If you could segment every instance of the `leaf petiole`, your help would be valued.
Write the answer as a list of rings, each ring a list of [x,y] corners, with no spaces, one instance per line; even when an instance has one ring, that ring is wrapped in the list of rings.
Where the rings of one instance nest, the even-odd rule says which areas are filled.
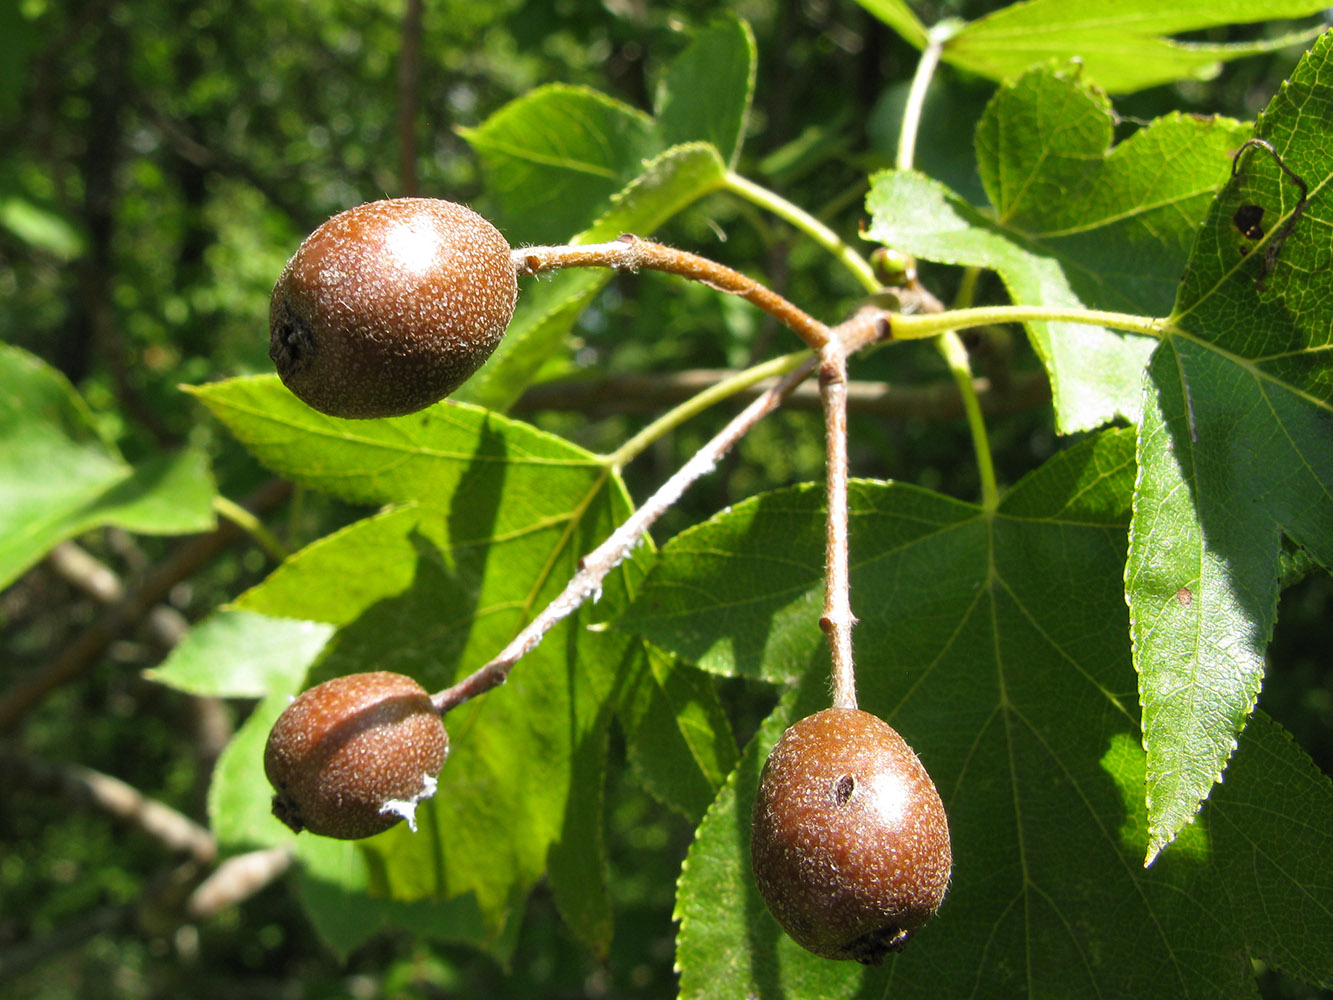
[[[922,112],[931,81],[937,68],[945,43],[962,27],[962,22],[950,20],[936,25],[928,31],[926,44],[918,61],[904,109],[896,158],[896,167],[900,170],[910,170],[913,166],[916,138],[919,131]]]
[[[972,375],[967,351],[956,331],[946,331],[938,340],[938,347],[959,388],[971,436],[979,474],[982,507],[987,511],[994,511],[998,505],[999,494],[991,449],[979,401],[972,382]]]
[[[946,332],[1004,323],[1065,322],[1097,326],[1159,338],[1172,331],[1169,319],[1081,308],[1017,305],[993,305],[912,315],[894,314],[891,319],[890,340],[926,339]]]
[[[868,261],[831,229],[808,212],[769,189],[732,171],[727,173],[724,183],[725,188],[752,203],[773,213],[807,236],[841,262],[870,293],[879,292],[882,287]]]

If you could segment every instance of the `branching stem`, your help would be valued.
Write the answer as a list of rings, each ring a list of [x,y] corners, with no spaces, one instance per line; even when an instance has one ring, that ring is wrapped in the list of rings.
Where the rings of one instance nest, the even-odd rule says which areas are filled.
[[[614,452],[607,456],[607,464],[614,470],[619,471],[652,444],[689,419],[721,401],[746,390],[769,378],[789,374],[809,358],[809,352],[803,350],[769,360],[732,375],[698,392],[650,423],[626,441]]]
[[[868,261],[820,220],[776,193],[734,172],[729,172],[726,178],[727,189],[779,217],[807,236],[841,263],[854,275],[867,291],[872,293],[880,290],[881,285]]]
[[[441,714],[503,683],[516,662],[533,649],[550,629],[577,610],[588,598],[598,594],[607,575],[626,558],[660,516],[671,508],[691,483],[714,469],[719,459],[763,417],[776,408],[789,393],[815,370],[817,360],[812,357],[778,384],[750,404],[673,474],[655,493],[593,551],[581,560],[579,569],[561,593],[521,631],[495,658],[455,685],[432,695],[432,701]]]
[[[775,407],[818,366],[826,435],[826,554],[824,611],[819,623],[830,641],[834,706],[855,708],[857,701],[851,634],[856,621],[850,602],[847,418],[847,357],[883,339],[921,339],[940,336],[940,347],[958,383],[977,449],[984,503],[992,509],[999,496],[981,414],[972,385],[966,351],[954,331],[968,327],[1020,321],[1077,321],[1161,337],[1166,321],[1104,311],[1000,306],[943,311],[943,306],[920,285],[912,289],[926,312],[920,315],[896,314],[870,305],[832,330],[759,282],[710,259],[627,234],[609,243],[530,247],[513,250],[512,258],[517,275],[533,275],[569,267],[606,267],[626,271],[659,269],[747,299],[797,333],[817,357],[807,359],[778,385],[758,397],[691,458],[599,546],[585,557],[564,590],[515,636],[497,656],[458,683],[431,696],[441,714],[503,683],[516,662],[538,645],[548,631],[601,591],[604,579],[639,544],[653,523],[680,498],[686,487],[715,467],[718,460],[760,419]],[[800,355],[789,355],[741,374],[662,416],[607,458],[610,467],[618,470],[653,441],[717,400],[798,363]],[[795,223],[842,259],[870,289],[880,288],[865,260],[814,219],[792,208]],[[774,194],[735,177],[728,186],[769,207],[787,204]]]

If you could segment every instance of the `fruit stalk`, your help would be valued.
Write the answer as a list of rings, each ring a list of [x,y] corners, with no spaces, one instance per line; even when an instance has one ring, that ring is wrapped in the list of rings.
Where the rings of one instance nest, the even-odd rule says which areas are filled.
[[[857,700],[851,635],[856,619],[850,604],[848,485],[849,461],[847,446],[847,371],[846,356],[840,339],[835,336],[821,353],[819,384],[825,419],[826,453],[826,519],[825,598],[820,624],[830,644],[833,704],[837,708],[857,709]]]
[[[721,291],[740,296],[771,315],[798,335],[812,350],[821,351],[831,338],[829,328],[775,292],[741,273],[705,257],[626,234],[613,241],[599,244],[524,247],[513,250],[511,254],[517,275],[533,275],[569,267],[607,267],[622,271],[657,270],[700,282]]]

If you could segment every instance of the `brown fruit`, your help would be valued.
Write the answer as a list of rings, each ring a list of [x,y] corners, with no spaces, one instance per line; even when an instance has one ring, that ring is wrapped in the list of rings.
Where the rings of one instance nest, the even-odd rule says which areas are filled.
[[[404,198],[370,202],[335,215],[309,235],[285,266],[273,290],[270,309],[270,356],[285,385],[311,407],[337,417],[372,418],[408,414],[437,402],[461,385],[492,354],[512,316],[518,288],[508,242],[488,221],[463,205],[436,199]]]
[[[406,818],[415,830],[414,810],[418,801],[431,796],[448,752],[448,736],[427,692],[414,679],[388,671],[344,675],[306,690],[289,705],[272,727],[264,753],[265,772],[275,791],[272,812],[292,829],[342,839],[364,838],[386,830]]]
[[[900,951],[912,934],[934,915],[944,896],[951,873],[951,847],[946,815],[935,786],[911,748],[891,726],[871,714],[855,709],[830,708],[800,720],[785,732],[766,761],[753,811],[751,854],[756,885],[776,920],[798,943],[818,955],[879,965],[889,952]]]

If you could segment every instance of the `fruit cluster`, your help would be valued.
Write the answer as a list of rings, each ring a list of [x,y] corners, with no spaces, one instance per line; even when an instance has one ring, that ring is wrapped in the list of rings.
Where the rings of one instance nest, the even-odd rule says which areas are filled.
[[[330,415],[351,418],[399,416],[430,406],[460,386],[492,353],[514,312],[517,273],[508,243],[492,225],[462,205],[430,199],[398,199],[367,204],[336,215],[308,237],[287,264],[273,291],[270,316],[270,354],[284,383],[307,404]],[[799,721],[782,736],[765,764],[752,815],[751,859],[757,887],[776,920],[797,942],[820,956],[879,965],[937,912],[950,880],[952,859],[947,819],[936,787],[910,747],[888,723],[857,709],[831,708]],[[376,835],[406,818],[415,828],[415,805],[432,794],[449,748],[439,709],[419,683],[400,674],[372,672],[340,677],[307,690],[288,707],[273,727],[264,754],[265,771],[275,790],[273,812],[294,830],[347,839]]]

